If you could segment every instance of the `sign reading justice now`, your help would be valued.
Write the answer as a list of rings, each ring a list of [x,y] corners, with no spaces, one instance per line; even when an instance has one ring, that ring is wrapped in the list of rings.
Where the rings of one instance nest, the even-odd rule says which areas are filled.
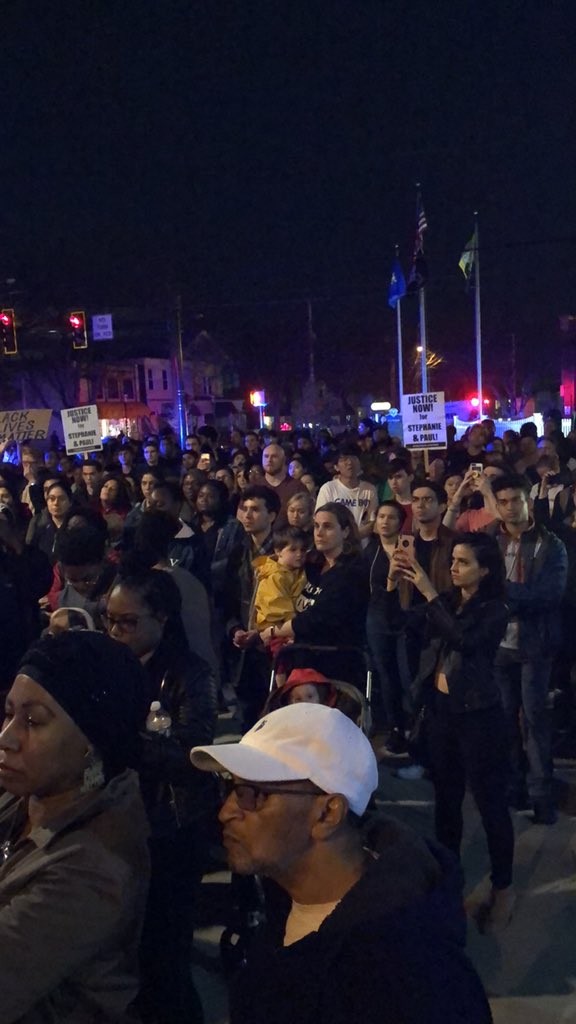
[[[102,443],[99,419],[96,405],[88,405],[61,411],[67,455],[72,455],[84,452],[102,450]]]
[[[431,392],[418,394],[402,396],[402,426],[405,446],[409,448],[442,448],[446,446],[446,433],[445,400],[444,392]]]

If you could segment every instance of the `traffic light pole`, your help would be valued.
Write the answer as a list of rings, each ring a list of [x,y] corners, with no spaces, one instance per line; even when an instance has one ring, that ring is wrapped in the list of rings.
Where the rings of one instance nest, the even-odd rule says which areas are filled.
[[[175,318],[175,347],[173,360],[176,384],[177,398],[178,426],[178,431],[182,450],[184,450],[185,444],[185,439],[188,433],[185,401],[184,380],[182,330],[182,310],[181,297],[179,294],[176,299]]]

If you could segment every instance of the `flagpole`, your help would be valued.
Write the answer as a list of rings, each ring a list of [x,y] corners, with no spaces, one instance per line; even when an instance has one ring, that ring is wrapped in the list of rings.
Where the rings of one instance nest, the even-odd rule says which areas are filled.
[[[398,300],[396,308],[397,324],[397,351],[398,373],[398,381],[399,403],[398,408],[400,409],[402,405],[402,396],[404,392],[403,379],[403,356],[402,333],[401,308],[401,300]]]
[[[480,420],[482,418],[483,408],[482,354],[481,313],[480,282],[479,241],[478,214],[476,210],[474,214],[475,220],[475,232],[476,246],[474,254],[475,286],[475,327],[476,351],[477,392],[479,403],[478,407]]]
[[[421,360],[421,387],[422,393],[426,393],[428,389],[427,372],[427,349],[426,326],[425,289],[420,287],[419,294],[419,310],[420,332]]]
[[[421,358],[421,389],[424,394],[428,389],[427,372],[427,345],[426,322],[425,287],[419,287],[419,315]],[[416,183],[417,195],[417,211],[423,211],[421,200],[421,182]],[[419,234],[420,244],[420,253],[423,254],[423,229],[418,221],[417,229]],[[424,228],[426,226],[424,217]]]
[[[399,297],[396,303],[397,337],[397,356],[398,378],[398,390],[399,394],[398,407],[400,410],[402,406],[402,396],[404,392],[403,379],[403,348],[402,329],[401,306],[402,299]],[[396,258],[399,262],[399,246],[395,246]]]

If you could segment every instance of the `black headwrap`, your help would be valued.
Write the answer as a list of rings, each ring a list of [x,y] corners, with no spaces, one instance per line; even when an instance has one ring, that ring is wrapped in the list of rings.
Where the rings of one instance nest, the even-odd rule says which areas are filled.
[[[67,713],[91,742],[103,761],[106,778],[110,778],[129,767],[138,767],[139,731],[143,729],[147,710],[146,681],[140,662],[126,646],[99,633],[86,631],[75,631],[41,638],[24,654],[18,672],[30,677],[46,690]]]

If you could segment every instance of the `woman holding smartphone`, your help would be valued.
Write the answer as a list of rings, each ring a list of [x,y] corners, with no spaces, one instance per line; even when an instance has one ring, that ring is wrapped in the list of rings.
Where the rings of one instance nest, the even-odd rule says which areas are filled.
[[[467,783],[473,793],[486,835],[491,866],[491,889],[486,898],[470,909],[481,931],[494,930],[509,923],[513,908],[512,875],[514,836],[507,800],[508,756],[504,715],[494,673],[494,660],[510,615],[504,599],[505,569],[497,541],[484,533],[460,534],[453,547],[450,571],[453,589],[440,596],[418,561],[409,558],[399,546],[391,558],[387,592],[394,592],[401,578],[410,581],[425,601],[410,613],[413,625],[426,639],[417,680],[422,688],[422,703],[427,709],[425,740],[435,792],[435,827],[438,840],[459,855],[463,829],[462,806]]]

